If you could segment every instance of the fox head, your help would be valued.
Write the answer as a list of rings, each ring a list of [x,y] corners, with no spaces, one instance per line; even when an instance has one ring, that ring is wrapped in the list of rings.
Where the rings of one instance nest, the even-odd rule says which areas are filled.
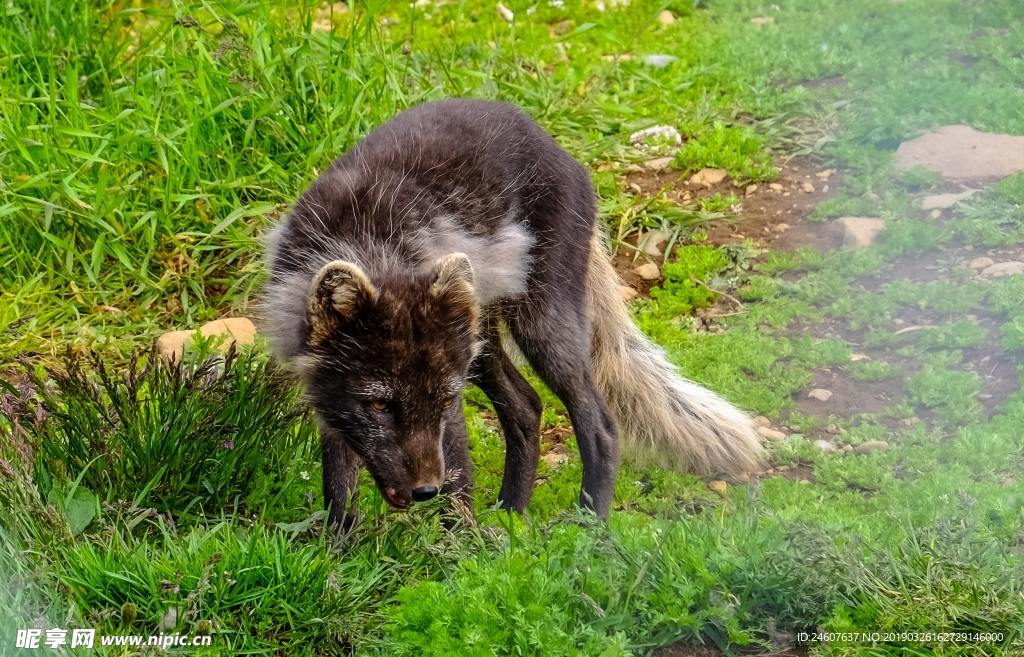
[[[478,331],[472,267],[465,254],[455,253],[440,258],[423,272],[395,274],[372,280],[357,264],[336,260],[323,266],[312,281],[308,295],[305,377],[312,403],[327,430],[325,440],[342,439],[361,457],[389,504],[403,509],[413,501],[430,498],[442,487],[445,471],[442,436],[447,421],[460,421],[462,388],[473,356]]]

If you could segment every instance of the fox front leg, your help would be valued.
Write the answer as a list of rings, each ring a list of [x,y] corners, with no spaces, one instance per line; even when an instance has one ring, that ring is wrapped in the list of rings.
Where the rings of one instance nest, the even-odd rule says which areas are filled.
[[[357,512],[358,490],[358,474],[361,460],[340,436],[321,426],[321,437],[324,505],[328,512],[328,521],[339,535],[347,533],[355,524],[358,519]]]

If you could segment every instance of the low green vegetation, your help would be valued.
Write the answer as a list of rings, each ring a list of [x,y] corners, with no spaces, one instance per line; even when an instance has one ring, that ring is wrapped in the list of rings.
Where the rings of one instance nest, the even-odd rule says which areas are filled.
[[[936,221],[914,204],[916,196],[945,189],[932,171],[895,172],[892,150],[923,130],[955,122],[1022,135],[1024,8],[1015,0],[816,0],[669,2],[505,2],[516,18],[509,24],[490,3],[122,2],[0,4],[0,639],[4,655],[20,627],[94,627],[105,634],[212,634],[212,645],[196,654],[379,655],[657,655],[664,646],[702,644],[729,654],[793,650],[799,633],[883,633],[874,638],[839,636],[805,646],[814,656],[1015,655],[1023,649],[1024,399],[1019,380],[1024,338],[1024,277],[981,278],[965,262],[994,248],[1020,259],[1024,173],[994,183]],[[317,432],[296,388],[258,345],[240,354],[201,349],[183,365],[165,365],[144,352],[161,328],[191,327],[229,312],[250,312],[261,274],[259,236],[322,168],[379,122],[417,101],[457,95],[497,98],[522,105],[592,170],[614,247],[625,248],[645,229],[669,231],[662,281],[633,305],[636,321],[686,374],[773,424],[770,471],[713,489],[696,477],[624,464],[608,524],[573,510],[582,471],[564,409],[529,373],[543,396],[542,460],[530,513],[518,518],[492,508],[501,481],[503,442],[486,397],[473,388],[465,401],[477,484],[474,521],[441,498],[407,513],[392,512],[365,477],[357,530],[338,544],[324,527]],[[799,155],[807,165],[836,168],[835,194],[813,212],[817,222],[852,214],[886,219],[879,241],[863,250],[764,250],[752,234],[723,247],[705,226],[756,204],[742,188],[786,177],[785,162]],[[736,183],[684,200],[666,187],[647,195],[631,184],[637,163],[669,156],[676,176],[721,167]],[[684,143],[634,147],[629,135],[657,124],[677,127]],[[950,642],[912,636],[931,632],[994,633]],[[807,397],[820,386],[834,389],[831,403]],[[129,655],[126,648],[101,648],[97,654]]]

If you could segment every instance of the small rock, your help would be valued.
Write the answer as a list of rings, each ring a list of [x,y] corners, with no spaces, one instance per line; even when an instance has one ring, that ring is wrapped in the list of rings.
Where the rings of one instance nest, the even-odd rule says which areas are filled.
[[[714,492],[720,496],[725,497],[726,493],[728,489],[728,483],[722,480],[711,480],[707,485],[710,491]]]
[[[790,229],[790,224],[784,223],[779,223],[773,226],[772,230],[777,233],[784,233]]]
[[[834,444],[826,440],[820,439],[814,441],[815,446],[825,452],[835,451],[836,447]]]
[[[645,263],[633,269],[634,273],[642,279],[648,281],[657,280],[661,274],[658,266],[652,263]]]
[[[804,182],[801,188],[804,193],[814,193],[815,189],[814,185],[810,181]]]
[[[968,264],[968,268],[975,270],[983,270],[995,264],[994,260],[989,257],[983,256],[972,259]]]
[[[761,416],[757,416],[753,418],[755,424],[760,427],[769,427],[771,423],[769,419],[762,415]]]
[[[509,23],[514,23],[514,13],[507,7],[503,3],[499,2],[495,6],[497,12],[502,19]]]
[[[669,240],[674,232],[666,229],[658,229],[645,232],[638,241],[637,246],[642,252],[653,257],[659,257],[663,255],[663,251],[659,247],[659,245]]]
[[[870,440],[853,447],[853,452],[856,454],[865,454],[876,451],[887,450],[889,446],[886,441],[876,440]]]
[[[643,167],[651,171],[663,171],[669,169],[674,157],[662,157],[644,161]]]
[[[1008,261],[991,265],[982,270],[980,276],[988,278],[992,278],[1001,277],[1019,274],[1024,274],[1024,262],[1016,261]]]
[[[670,10],[664,10],[659,13],[657,18],[659,23],[663,25],[672,25],[675,21],[675,16]]]
[[[664,125],[658,125],[637,131],[631,134],[629,138],[630,143],[635,146],[643,146],[652,141],[665,141],[679,146],[682,142],[682,136],[678,129],[672,126]]]
[[[844,217],[836,220],[844,229],[844,244],[859,247],[870,246],[875,240],[877,236],[885,227],[885,221],[879,218],[861,217]]]
[[[745,195],[749,196],[750,195],[756,192],[759,188],[760,187],[756,184],[751,184],[746,187],[745,191]]]
[[[832,398],[833,394],[830,390],[819,388],[817,388],[810,391],[807,396],[811,399],[823,402],[827,402]]]
[[[718,183],[722,182],[728,175],[725,170],[716,168],[704,168],[691,176],[688,181],[692,185],[700,185],[706,188],[709,188]]]
[[[227,350],[231,344],[244,345],[250,345],[255,341],[256,327],[249,319],[241,317],[218,319],[207,323],[200,328],[201,335],[205,337],[222,335],[228,337],[218,346],[222,351]],[[160,357],[170,362],[181,362],[184,351],[192,341],[195,332],[186,330],[166,332],[156,339],[156,350]]]
[[[935,209],[931,211],[929,215],[931,219],[936,220],[942,217],[942,211],[938,209]]]
[[[645,56],[642,60],[644,64],[658,68],[664,68],[677,60],[676,56],[664,54],[653,54]]]
[[[639,291],[631,286],[627,285],[621,285],[619,288],[620,297],[626,301],[630,301],[636,299],[639,295]]]
[[[769,189],[773,191],[780,192],[784,190],[784,188],[782,184],[778,183],[770,183],[769,185]]]
[[[924,211],[939,209],[947,209],[955,206],[961,201],[971,197],[979,190],[969,190],[961,193],[951,193],[926,196],[921,199],[921,207]]]
[[[856,362],[867,361],[871,360],[870,356],[863,354],[858,353],[854,353],[849,356],[849,360],[852,362]]]
[[[774,23],[774,17],[755,17],[751,19],[751,23],[755,26],[760,27]]]
[[[836,170],[831,168],[829,169],[823,170],[816,173],[815,176],[821,180],[826,181],[824,180],[829,180],[831,176],[835,174]]]
[[[787,436],[784,432],[768,427],[757,427],[758,433],[764,438],[770,441],[775,442],[783,441]]]

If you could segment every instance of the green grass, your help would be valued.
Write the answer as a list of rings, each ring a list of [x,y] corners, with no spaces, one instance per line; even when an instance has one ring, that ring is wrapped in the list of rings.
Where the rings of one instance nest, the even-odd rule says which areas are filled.
[[[1024,336],[1024,278],[979,280],[962,266],[923,281],[890,273],[893,263],[941,256],[954,244],[1019,249],[1024,176],[1008,177],[938,223],[914,208],[914,196],[941,188],[934,173],[893,171],[892,152],[901,140],[947,122],[1022,134],[1024,10],[1016,0],[784,0],[768,5],[741,0],[643,1],[601,12],[591,2],[507,3],[517,17],[510,25],[482,0],[422,6],[372,2],[331,11],[314,2],[45,2],[0,7],[0,574],[0,653],[21,626],[97,627],[105,633],[173,631],[214,634],[208,654],[383,655],[646,655],[677,642],[700,642],[732,654],[786,649],[800,631],[1001,631],[1003,639],[983,645],[889,640],[812,644],[811,655],[1018,655],[1024,623],[1020,537],[1024,527],[1024,399],[1018,383]],[[552,445],[568,424],[561,406],[543,387],[545,450],[566,449],[567,463],[542,463],[536,493],[525,519],[491,509],[501,481],[503,443],[482,393],[471,389],[466,405],[477,486],[477,523],[469,523],[442,499],[404,514],[391,511],[364,476],[359,530],[335,546],[323,528],[316,435],[295,388],[268,362],[264,349],[167,368],[141,354],[160,329],[194,326],[227,312],[248,312],[261,277],[258,238],[318,172],[379,122],[417,101],[458,95],[503,99],[523,106],[594,173],[602,213],[617,247],[643,229],[670,230],[663,282],[633,308],[638,323],[686,374],[786,430],[771,452],[775,474],[715,493],[696,477],[624,465],[607,525],[573,510],[581,473],[574,438]],[[888,225],[875,247],[837,252],[762,252],[752,243],[722,248],[709,242],[701,224],[734,213],[747,199],[727,192],[682,203],[629,188],[627,166],[665,153],[681,176],[708,166],[723,168],[739,183],[774,179],[786,158],[807,154],[843,171],[840,193],[814,211],[820,221],[844,214],[882,216]],[[838,413],[797,403],[824,372],[888,390],[880,411]],[[686,137],[682,147],[641,151],[628,144],[632,131],[666,123]],[[989,373],[998,373],[1007,389],[993,400]],[[676,57],[661,69],[642,61],[656,53]],[[886,441],[888,449],[848,451],[870,441]],[[906,317],[929,328],[897,333]],[[706,331],[692,316],[714,309]],[[977,58],[968,70],[949,51]],[[664,8],[676,15],[670,26],[656,20]]]

